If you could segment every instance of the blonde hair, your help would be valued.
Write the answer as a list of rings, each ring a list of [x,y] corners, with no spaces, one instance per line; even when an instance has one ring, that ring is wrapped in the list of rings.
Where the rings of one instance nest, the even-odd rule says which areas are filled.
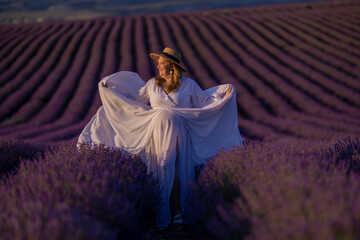
[[[174,71],[173,69],[172,79],[172,83],[169,87],[169,92],[175,92],[180,87],[183,74],[184,71],[179,67],[175,64],[170,61],[166,60],[167,61],[171,64],[172,64]],[[156,78],[155,76],[156,85],[159,87],[161,87],[163,82],[167,81],[163,78],[164,77],[158,76]]]

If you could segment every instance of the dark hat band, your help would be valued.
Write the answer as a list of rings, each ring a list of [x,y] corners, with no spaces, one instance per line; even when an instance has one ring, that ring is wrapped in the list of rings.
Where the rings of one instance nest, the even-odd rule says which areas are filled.
[[[180,60],[175,57],[174,56],[169,54],[165,52],[162,52],[161,56],[162,55],[163,55],[171,59],[175,62],[179,64],[180,62]]]

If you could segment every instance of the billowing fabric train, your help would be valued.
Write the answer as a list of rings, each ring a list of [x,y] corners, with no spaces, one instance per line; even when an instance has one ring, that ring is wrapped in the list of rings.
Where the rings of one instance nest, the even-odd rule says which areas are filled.
[[[181,77],[181,87],[178,91],[167,94],[161,88],[157,87],[153,78],[146,83],[134,72],[121,71],[102,79],[98,85],[101,99],[103,104],[83,130],[79,137],[78,142],[97,143],[102,143],[110,147],[121,148],[133,154],[139,155],[147,167],[148,171],[158,178],[160,183],[162,203],[157,218],[157,226],[167,226],[171,220],[169,201],[176,169],[178,173],[180,182],[180,197],[181,205],[184,206],[190,183],[195,177],[194,166],[205,163],[207,159],[217,154],[217,150],[227,150],[234,147],[243,146],[243,140],[238,129],[236,96],[234,87],[229,97],[222,98],[229,84],[220,85],[203,91],[196,82],[189,78]]]

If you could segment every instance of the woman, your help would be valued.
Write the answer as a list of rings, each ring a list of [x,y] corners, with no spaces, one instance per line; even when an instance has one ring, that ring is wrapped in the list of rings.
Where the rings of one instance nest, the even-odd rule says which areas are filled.
[[[191,79],[184,77],[182,73],[187,70],[180,64],[181,54],[172,48],[165,48],[161,54],[150,53],[150,57],[158,63],[159,76],[151,79],[146,83],[135,73],[122,71],[102,79],[99,84],[99,90],[101,98],[103,104],[81,133],[78,142],[101,143],[113,147],[119,147],[133,154],[139,155],[146,165],[149,172],[159,179],[162,203],[159,208],[156,223],[158,227],[166,227],[170,224],[173,216],[173,222],[182,222],[181,216],[189,189],[189,184],[194,178],[194,165],[203,164],[210,157],[214,156],[220,148],[226,150],[235,146],[243,146],[243,140],[238,130],[237,123],[236,97],[231,85],[221,85],[204,91]]]

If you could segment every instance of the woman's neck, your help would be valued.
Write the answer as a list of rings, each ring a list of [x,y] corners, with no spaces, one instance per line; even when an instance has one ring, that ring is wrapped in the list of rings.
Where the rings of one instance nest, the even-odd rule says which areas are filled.
[[[167,82],[171,82],[172,80],[171,74],[170,76],[167,76],[163,77]]]

